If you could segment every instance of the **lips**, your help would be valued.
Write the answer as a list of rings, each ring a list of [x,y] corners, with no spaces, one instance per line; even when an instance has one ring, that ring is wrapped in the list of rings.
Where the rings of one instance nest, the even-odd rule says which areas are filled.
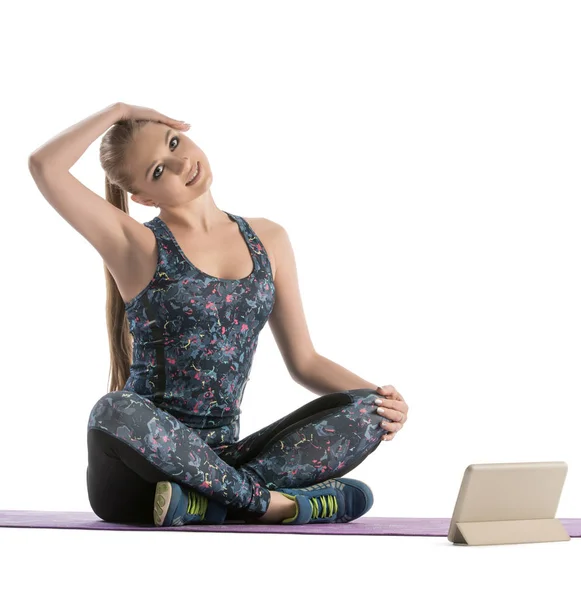
[[[190,171],[185,181],[190,183],[186,183],[186,187],[192,185],[196,182],[199,177],[201,169],[199,162],[197,162],[193,169]],[[196,171],[197,169],[198,173],[194,179],[195,180],[189,181],[192,176]]]

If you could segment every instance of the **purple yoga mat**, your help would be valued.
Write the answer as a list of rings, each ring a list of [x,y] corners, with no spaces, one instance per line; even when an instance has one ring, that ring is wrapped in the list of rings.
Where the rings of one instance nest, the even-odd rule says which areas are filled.
[[[145,531],[189,531],[255,533],[319,534],[344,535],[383,535],[436,536],[447,537],[450,523],[450,518],[415,518],[363,517],[347,523],[337,524],[332,523],[295,525],[267,524],[251,524],[238,521],[228,521],[221,525],[193,525],[163,528],[153,526],[131,525],[106,522],[97,517],[93,512],[24,511],[12,510],[0,511],[0,527],[40,528]],[[559,519],[570,537],[581,537],[581,519]]]

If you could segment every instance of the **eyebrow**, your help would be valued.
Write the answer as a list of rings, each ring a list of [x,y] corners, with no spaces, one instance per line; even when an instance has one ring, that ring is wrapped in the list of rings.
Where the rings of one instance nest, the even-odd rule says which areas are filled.
[[[150,170],[153,168],[157,161],[157,159],[156,158],[151,164],[146,171],[145,176],[147,180]],[[166,133],[165,140],[165,144],[167,145],[169,137],[173,130],[169,129],[168,129]]]

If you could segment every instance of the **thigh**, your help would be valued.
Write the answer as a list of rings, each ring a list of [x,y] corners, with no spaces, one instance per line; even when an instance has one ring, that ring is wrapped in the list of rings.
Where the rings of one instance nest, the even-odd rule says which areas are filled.
[[[351,404],[353,400],[348,391],[342,391],[323,395],[311,401],[285,416],[236,442],[219,446],[214,449],[221,459],[235,467],[242,465],[256,457],[261,451],[273,441],[284,436],[286,431],[295,429],[312,420],[314,416],[322,416],[331,413],[344,406]]]
[[[201,494],[233,508],[245,508],[257,512],[265,512],[268,504],[269,492],[261,487],[248,471],[240,472],[221,459],[211,446],[207,444],[197,432],[157,406],[151,401],[131,391],[117,391],[106,394],[94,406],[89,417],[88,428],[88,441],[90,445],[88,480],[90,499],[100,510],[92,509],[100,516],[107,514],[106,520],[119,519],[120,503],[130,511],[141,490],[146,490],[143,502],[154,506],[150,501],[151,486],[138,485],[134,476],[129,479],[136,484],[134,488],[122,480],[126,472],[120,464],[109,472],[113,460],[119,461],[140,478],[151,484],[168,480],[194,489]],[[102,503],[100,498],[106,498],[111,488],[126,491],[109,502]]]
[[[133,449],[131,453],[123,452],[119,457],[132,462],[128,466],[137,471],[139,475],[153,482],[157,480],[147,468],[143,469],[143,465],[148,464],[159,469],[175,481],[185,484],[194,484],[189,466],[199,467],[210,458],[211,449],[197,433],[168,412],[163,410],[150,400],[143,397],[134,392],[122,390],[106,394],[94,406],[89,417],[87,430],[97,429],[115,438],[117,442],[118,453],[122,452],[123,444]]]
[[[232,455],[239,469],[249,472],[267,489],[274,490],[280,487],[293,488],[304,487],[344,475],[356,467],[380,445],[384,431],[381,427],[382,416],[377,413],[374,401],[379,395],[374,389],[360,388],[323,396],[282,419],[250,436],[246,446],[226,448],[225,453],[240,450],[240,454]],[[238,444],[247,442],[246,438]]]

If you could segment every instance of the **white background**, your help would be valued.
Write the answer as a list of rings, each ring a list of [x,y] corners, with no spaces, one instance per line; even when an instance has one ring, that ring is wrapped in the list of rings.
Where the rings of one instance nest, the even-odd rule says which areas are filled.
[[[581,329],[579,167],[581,157],[580,8],[577,2],[448,2],[189,2],[11,3],[0,26],[4,89],[2,96],[2,299],[3,331],[1,415],[0,510],[90,511],[86,488],[86,424],[91,407],[106,391],[109,357],[105,313],[105,280],[101,256],[42,197],[27,169],[28,154],[62,130],[116,101],[147,106],[193,125],[187,133],[207,154],[214,174],[212,193],[218,208],[246,217],[266,217],[286,227],[294,249],[308,327],[318,352],[377,385],[393,384],[411,407],[406,426],[348,475],[368,482],[376,498],[369,517],[450,517],[465,468],[472,463],[566,461],[569,469],[556,517],[581,518],[581,467],[579,455]],[[488,598],[500,588],[534,597],[570,591],[580,555],[579,542],[460,548],[441,537],[376,537],[140,532],[130,533],[0,528],[3,576],[19,596],[58,587],[61,597],[118,597],[137,592],[190,593],[198,597],[338,593],[377,597],[446,594],[450,597]],[[264,327],[242,407],[241,438],[316,397],[289,377],[269,327]],[[98,162],[99,138],[70,171],[94,192],[104,195],[104,174]],[[129,214],[142,223],[159,213],[131,201]]]

